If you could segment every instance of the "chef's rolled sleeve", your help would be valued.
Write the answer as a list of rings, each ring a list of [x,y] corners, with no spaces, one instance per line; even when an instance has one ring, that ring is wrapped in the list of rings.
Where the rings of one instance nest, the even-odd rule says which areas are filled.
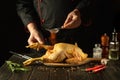
[[[18,16],[20,16],[21,19],[24,25],[26,26],[31,22],[37,22],[36,19],[37,18],[39,18],[35,15],[37,14],[34,9],[32,1],[28,0],[18,0],[16,4],[17,10],[16,8]]]

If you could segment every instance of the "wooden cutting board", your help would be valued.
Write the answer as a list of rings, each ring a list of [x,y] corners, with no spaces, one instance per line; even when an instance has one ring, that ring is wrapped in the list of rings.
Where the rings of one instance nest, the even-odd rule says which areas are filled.
[[[60,67],[66,67],[77,66],[82,65],[88,63],[92,61],[101,61],[101,58],[88,58],[82,61],[78,64],[74,64],[62,63],[45,63],[43,64],[47,66]]]

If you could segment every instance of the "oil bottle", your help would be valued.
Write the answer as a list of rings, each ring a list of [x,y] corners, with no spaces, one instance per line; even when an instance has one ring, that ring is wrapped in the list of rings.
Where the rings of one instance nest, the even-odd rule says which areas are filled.
[[[119,52],[120,54],[119,49],[120,45],[119,47],[118,35],[117,37],[118,34],[114,28],[114,31],[112,32],[112,36],[111,40],[109,44],[109,59],[114,60],[118,60],[119,58]]]

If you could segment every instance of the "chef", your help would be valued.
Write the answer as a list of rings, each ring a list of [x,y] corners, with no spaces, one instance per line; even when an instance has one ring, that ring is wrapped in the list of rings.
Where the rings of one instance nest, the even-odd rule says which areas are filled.
[[[17,0],[16,7],[17,5],[17,12],[22,21],[25,26],[26,30],[28,31],[30,35],[28,39],[28,44],[32,44],[36,42],[39,42],[41,44],[46,44],[47,41],[48,43],[48,38],[50,35],[50,33],[46,30],[48,29],[57,28],[61,28],[59,32],[56,35],[56,41],[59,42],[73,43],[74,44],[75,42],[81,47],[85,45],[84,43],[87,43],[85,38],[85,34],[83,34],[85,28],[82,25],[83,21],[82,16],[83,18],[83,14],[82,10],[89,6],[89,1],[87,0]]]

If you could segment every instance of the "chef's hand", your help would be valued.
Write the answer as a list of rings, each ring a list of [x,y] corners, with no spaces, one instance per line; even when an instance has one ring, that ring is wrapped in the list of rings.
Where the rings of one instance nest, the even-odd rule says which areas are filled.
[[[28,29],[30,33],[30,35],[28,39],[28,44],[30,45],[36,42],[39,42],[40,44],[44,44],[44,40],[43,36],[40,32],[40,30],[39,32],[35,24],[33,23],[29,23],[27,26]]]
[[[74,10],[68,14],[67,18],[64,23],[62,27],[64,29],[71,29],[79,27],[81,24],[81,20],[80,13],[78,9],[76,9]]]

